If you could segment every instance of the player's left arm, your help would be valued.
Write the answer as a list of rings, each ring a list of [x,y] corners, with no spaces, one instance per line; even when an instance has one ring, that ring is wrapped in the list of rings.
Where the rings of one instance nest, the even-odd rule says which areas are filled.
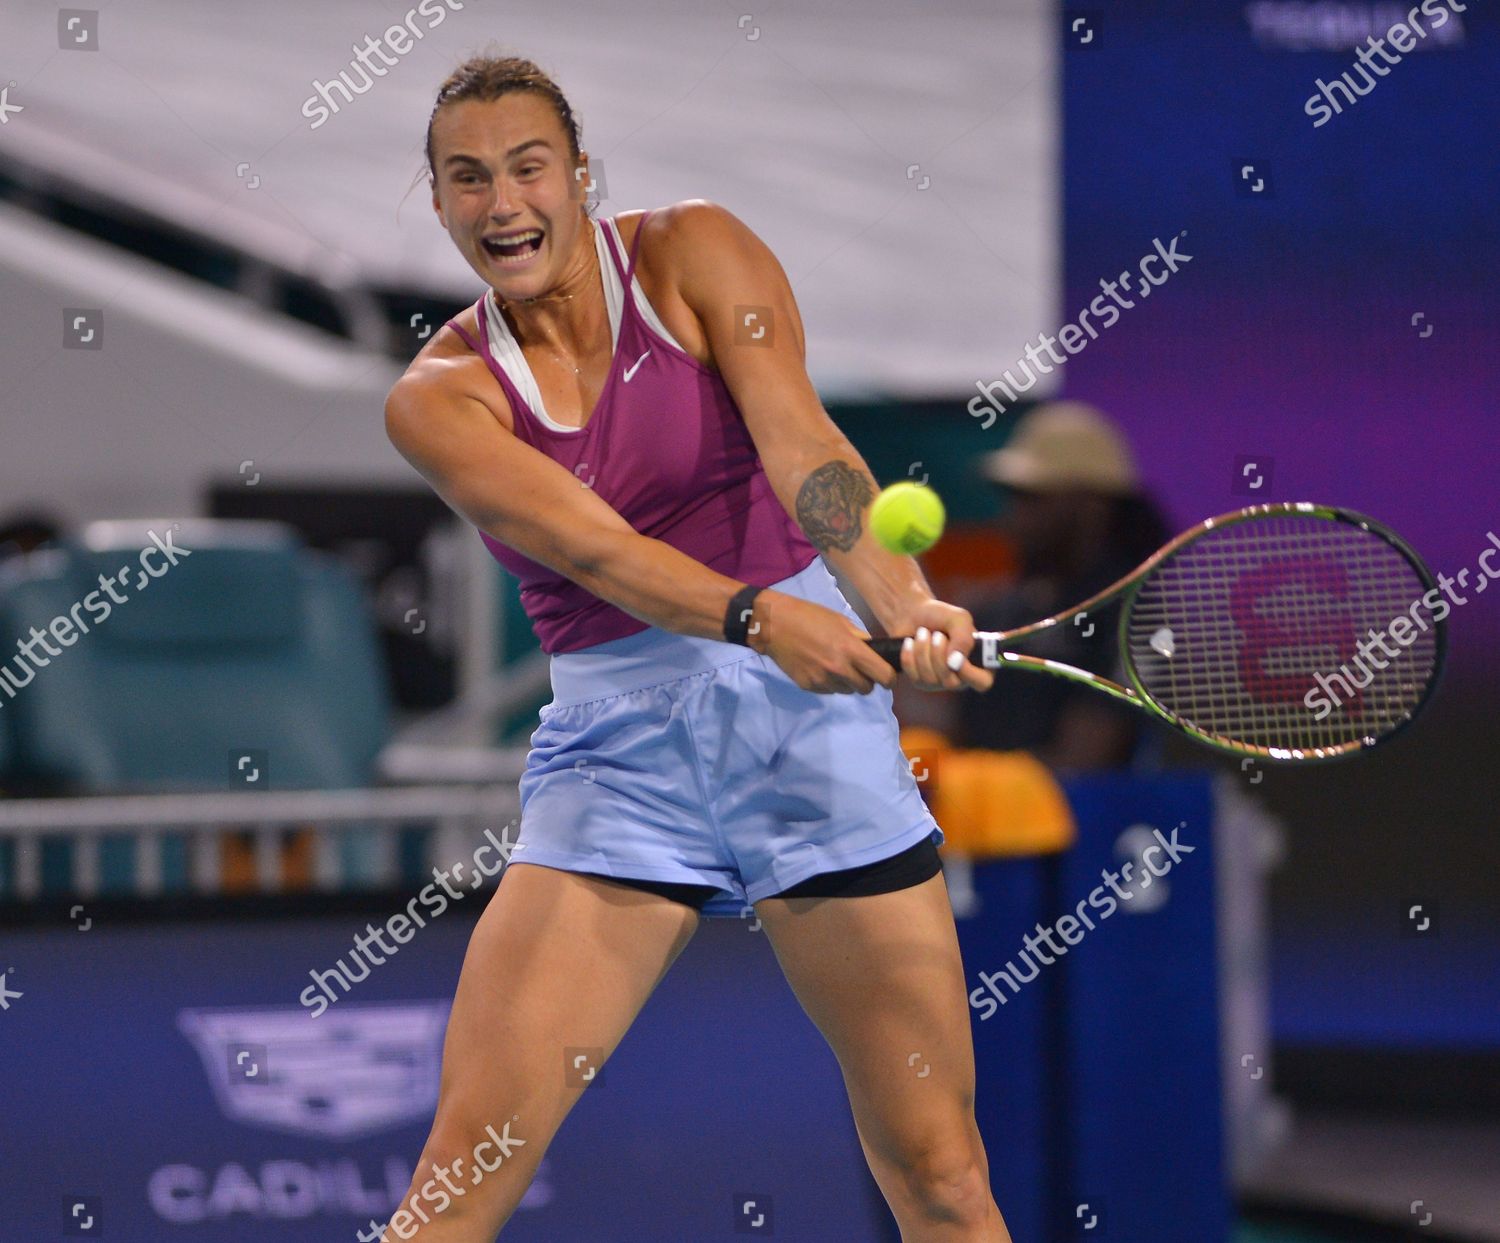
[[[771,250],[745,225],[721,206],[695,199],[665,210],[662,224],[678,290],[703,325],[713,359],[746,424],[776,495],[816,548],[857,589],[889,635],[912,635],[924,627],[936,637],[903,658],[903,669],[923,684],[989,686],[993,675],[969,664],[960,680],[943,663],[950,651],[972,651],[973,620],[967,611],[937,600],[914,558],[883,549],[869,531],[868,512],[880,488],[863,459],[823,408],[806,370],[803,326],[788,279]]]

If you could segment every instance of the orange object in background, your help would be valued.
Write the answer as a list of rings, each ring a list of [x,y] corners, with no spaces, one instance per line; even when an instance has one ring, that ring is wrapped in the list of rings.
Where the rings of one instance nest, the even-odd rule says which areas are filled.
[[[1076,838],[1076,825],[1065,795],[1050,769],[1028,752],[954,748],[940,732],[924,727],[902,728],[899,739],[924,796],[946,839],[942,850],[975,858],[999,858],[1055,853],[1071,848]]]
[[[258,891],[260,887],[256,862],[255,839],[253,833],[224,833],[221,848],[221,886],[224,893],[244,894]],[[315,832],[310,827],[279,834],[280,884],[284,890],[307,890],[312,887],[315,846]]]
[[[1019,574],[1019,562],[1013,543],[998,530],[993,522],[969,522],[950,523],[941,540],[920,557],[923,571],[939,598],[947,599],[951,596],[995,586],[1012,580]]]

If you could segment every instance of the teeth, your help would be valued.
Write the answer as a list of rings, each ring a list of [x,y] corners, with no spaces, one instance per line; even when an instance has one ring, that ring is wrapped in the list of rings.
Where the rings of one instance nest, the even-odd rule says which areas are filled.
[[[502,264],[517,264],[529,261],[538,251],[543,235],[541,230],[534,229],[526,232],[503,238],[496,236],[484,238],[485,249],[494,262]],[[526,246],[518,253],[510,254],[502,253],[501,247],[510,248],[519,245]],[[535,241],[537,249],[533,249],[527,244]]]

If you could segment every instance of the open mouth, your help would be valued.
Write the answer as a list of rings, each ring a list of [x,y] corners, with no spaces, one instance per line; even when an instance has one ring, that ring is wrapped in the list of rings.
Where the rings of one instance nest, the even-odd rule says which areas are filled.
[[[495,236],[484,238],[481,244],[490,257],[499,263],[524,263],[539,251],[543,240],[543,233],[539,230],[530,230],[526,232],[505,236]]]

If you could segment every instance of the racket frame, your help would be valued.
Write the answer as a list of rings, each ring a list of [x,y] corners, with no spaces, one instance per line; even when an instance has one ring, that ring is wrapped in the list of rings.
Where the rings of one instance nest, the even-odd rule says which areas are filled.
[[[1198,741],[1226,753],[1276,762],[1315,763],[1347,758],[1390,740],[1410,726],[1433,696],[1445,663],[1447,638],[1445,623],[1434,620],[1433,672],[1424,695],[1403,718],[1384,733],[1332,746],[1300,749],[1272,747],[1230,739],[1198,729],[1154,699],[1143,686],[1130,652],[1128,628],[1135,599],[1148,577],[1164,560],[1212,530],[1267,517],[1312,517],[1351,524],[1384,539],[1402,553],[1426,588],[1423,597],[1438,584],[1411,545],[1379,521],[1349,509],[1308,502],[1273,502],[1247,507],[1212,517],[1180,533],[1131,572],[1085,600],[1061,612],[1018,628],[1000,632],[975,632],[978,665],[994,670],[1019,668],[1058,677],[1095,689],[1151,714]],[[1117,598],[1122,596],[1117,641],[1129,686],[1065,663],[1009,651],[1009,645],[1055,627]]]

